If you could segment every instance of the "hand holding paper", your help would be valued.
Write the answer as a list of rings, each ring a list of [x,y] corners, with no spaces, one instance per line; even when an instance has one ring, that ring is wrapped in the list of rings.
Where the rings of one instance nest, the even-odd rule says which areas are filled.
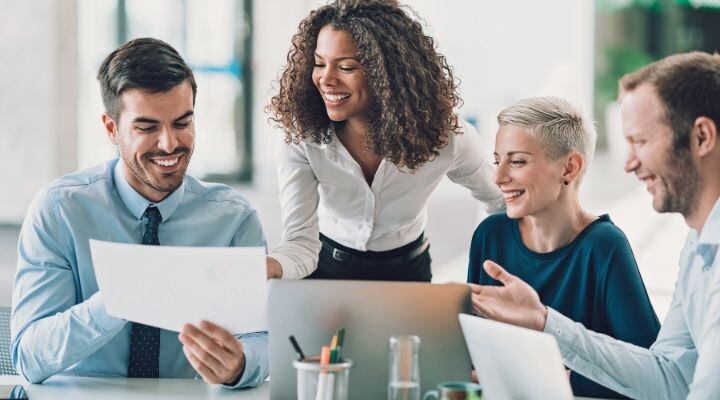
[[[228,332],[216,325],[203,320],[198,327],[188,324],[184,325],[179,338],[183,345],[183,350],[189,362],[205,382],[213,384],[231,384],[237,381],[244,370],[245,364],[244,350],[242,343]]]

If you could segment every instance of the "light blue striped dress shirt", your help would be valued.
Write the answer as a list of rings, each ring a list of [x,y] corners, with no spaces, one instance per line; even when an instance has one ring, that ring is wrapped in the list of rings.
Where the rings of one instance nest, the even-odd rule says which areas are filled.
[[[115,159],[102,165],[59,178],[41,191],[32,202],[22,227],[19,240],[18,266],[14,282],[11,328],[12,338],[11,353],[15,369],[30,382],[41,382],[58,373],[89,376],[127,376],[131,323],[106,314],[95,278],[88,241],[92,239],[126,243],[141,243],[145,223],[141,218],[150,202],[139,194],[128,184],[123,175],[123,164]],[[225,185],[204,183],[188,175],[181,186],[165,199],[156,204],[163,218],[159,228],[159,240],[162,245],[188,246],[265,246],[265,241],[257,213],[244,198]],[[246,359],[245,372],[236,387],[254,386],[262,382],[268,374],[267,332],[257,332],[238,336],[243,343]],[[184,355],[176,332],[161,330],[160,347],[160,378],[198,378]]]
[[[655,343],[648,349],[628,344],[588,330],[549,307],[545,330],[557,339],[566,365],[573,370],[631,398],[655,400],[686,399],[691,400],[720,399],[720,254],[708,255],[701,250],[709,246],[716,249],[720,239],[720,198],[715,204],[700,233],[692,228],[680,256],[680,269],[670,308]]]

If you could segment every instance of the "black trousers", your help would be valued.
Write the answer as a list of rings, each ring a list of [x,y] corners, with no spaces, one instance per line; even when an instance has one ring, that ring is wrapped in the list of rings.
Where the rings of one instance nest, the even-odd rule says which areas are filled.
[[[431,266],[431,259],[428,246],[426,250],[411,260],[398,262],[397,258],[407,254],[418,248],[425,240],[423,235],[411,243],[396,249],[380,252],[365,252],[343,246],[321,234],[321,240],[324,244],[320,252],[318,266],[316,270],[305,279],[329,279],[362,280],[409,281],[417,281],[430,282],[432,277]],[[335,248],[352,255],[352,260],[341,261],[333,257],[333,252],[328,248]]]

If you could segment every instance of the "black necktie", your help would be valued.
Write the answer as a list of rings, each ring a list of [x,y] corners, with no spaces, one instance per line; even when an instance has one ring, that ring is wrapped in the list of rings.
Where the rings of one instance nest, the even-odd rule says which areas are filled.
[[[153,327],[138,323],[132,323],[129,358],[127,376],[133,378],[159,378],[160,328]],[[143,215],[143,219],[147,218],[148,220],[143,237],[142,244],[151,245],[159,245],[158,232],[158,227],[162,219],[160,212],[154,205],[148,207]]]

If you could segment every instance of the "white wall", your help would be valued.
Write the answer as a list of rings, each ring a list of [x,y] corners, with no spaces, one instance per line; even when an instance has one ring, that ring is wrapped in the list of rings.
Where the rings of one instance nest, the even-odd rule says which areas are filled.
[[[501,109],[522,98],[541,95],[555,95],[564,97],[588,111],[592,111],[593,59],[593,5],[591,1],[564,0],[540,1],[520,0],[486,1],[462,0],[444,1],[414,0],[409,2],[428,23],[430,32],[438,41],[440,49],[461,80],[460,88],[465,105],[459,110],[462,116],[476,116],[485,135],[493,139],[497,126],[494,118]]]
[[[291,37],[297,30],[298,25],[301,20],[312,8],[314,3],[310,0],[264,0],[255,2],[254,7],[253,57],[254,89],[253,122],[255,173],[255,183],[261,185],[274,185],[275,179],[275,167],[273,159],[274,138],[278,131],[273,129],[264,108],[268,103],[271,96],[275,94],[273,87],[274,82],[278,77],[290,46]]]
[[[77,147],[77,119],[76,115],[77,77],[76,3],[72,1],[36,0],[3,1],[3,11],[0,15],[0,63],[2,70],[0,77],[0,155],[0,185],[3,189],[0,198],[0,223],[16,223],[21,221],[28,204],[39,188],[58,176],[76,169]]]

